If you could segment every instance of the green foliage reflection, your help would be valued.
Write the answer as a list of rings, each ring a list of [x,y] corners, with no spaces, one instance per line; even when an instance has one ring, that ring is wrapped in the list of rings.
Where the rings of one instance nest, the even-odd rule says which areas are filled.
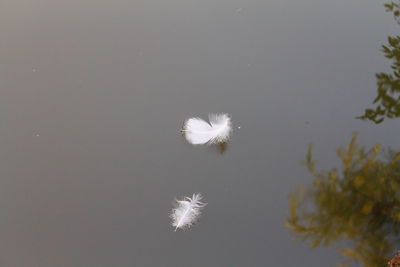
[[[381,123],[386,118],[393,118],[400,117],[400,36],[388,36],[388,44],[382,46],[382,51],[386,57],[392,61],[391,69],[392,69],[391,73],[376,73],[377,87],[377,95],[373,102],[377,106],[373,109],[366,109],[363,115],[357,118],[370,120],[376,123]],[[391,12],[398,23],[400,23],[400,1],[396,2],[398,3],[392,2],[385,4],[386,11]]]
[[[321,172],[316,170],[311,147],[308,152],[306,162],[309,171],[314,177],[312,185],[305,188],[300,188],[290,195],[291,203],[290,211],[286,224],[296,236],[303,240],[310,240],[312,248],[321,245],[327,246],[331,245],[336,241],[348,241],[349,247],[341,249],[342,254],[348,259],[357,261],[368,267],[384,266],[393,251],[399,243],[400,221],[400,153],[389,152],[387,157],[383,158],[378,144],[368,151],[356,144],[357,135],[355,134],[346,148],[339,149],[337,153],[341,161],[342,166],[340,171],[336,169]]]

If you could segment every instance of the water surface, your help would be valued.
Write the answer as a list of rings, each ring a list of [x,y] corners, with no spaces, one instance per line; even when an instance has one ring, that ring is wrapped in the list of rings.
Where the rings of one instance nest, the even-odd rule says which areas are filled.
[[[284,226],[289,210],[289,195],[297,185],[311,183],[313,178],[301,162],[305,157],[309,143],[313,143],[320,169],[329,169],[340,165],[334,151],[349,142],[353,131],[360,131],[359,143],[368,147],[377,144],[398,150],[399,119],[386,120],[381,124],[355,119],[369,107],[376,94],[375,72],[388,71],[390,63],[380,51],[388,36],[398,34],[399,27],[385,10],[381,1],[243,0],[98,1],[2,0],[0,12],[0,202],[0,267],[169,266],[305,266],[333,266],[343,259],[336,249],[322,248],[310,249],[307,243],[295,242],[292,233]],[[222,155],[212,148],[189,146],[178,132],[184,120],[192,116],[206,117],[209,112],[227,112],[232,116],[234,131],[226,151]],[[202,192],[208,205],[198,224],[186,232],[174,232],[168,216],[173,198]]]

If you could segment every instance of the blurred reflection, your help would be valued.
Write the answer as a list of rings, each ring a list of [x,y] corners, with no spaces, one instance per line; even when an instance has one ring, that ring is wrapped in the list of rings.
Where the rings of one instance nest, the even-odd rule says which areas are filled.
[[[388,267],[399,267],[400,265],[400,252],[398,252],[388,261],[387,266]]]
[[[377,85],[377,95],[373,102],[377,106],[373,109],[366,109],[363,115],[357,118],[370,120],[376,123],[381,123],[386,118],[393,118],[400,117],[400,36],[388,36],[388,44],[382,46],[382,51],[386,58],[392,59],[391,72],[389,73],[376,73]],[[385,4],[386,11],[392,13],[396,21],[400,24],[400,0],[395,1],[397,2],[392,2]]]
[[[305,162],[314,179],[311,186],[298,189],[290,195],[291,202],[290,211],[285,225],[301,240],[308,240],[313,248],[320,245],[328,246],[334,243],[345,246],[340,249],[347,260],[341,266],[348,266],[353,262],[358,262],[368,267],[377,266],[386,266],[388,260],[400,246],[399,238],[400,226],[400,153],[388,152],[383,156],[378,144],[368,151],[356,143],[357,134],[354,134],[352,139],[346,148],[338,149],[338,155],[342,165],[340,169],[332,169],[328,171],[317,171],[312,155],[312,147],[310,146]]]
[[[214,154],[215,152],[221,155],[222,155],[228,150],[229,146],[229,141],[223,141],[225,142],[221,142],[213,144],[208,144],[207,146],[211,152],[212,150]],[[183,132],[181,130],[181,135],[183,139],[184,139],[186,144],[188,144],[192,146],[186,139]]]
[[[217,144],[216,143],[216,148],[219,154],[221,154],[221,155],[225,153],[228,149],[228,142],[222,142]]]

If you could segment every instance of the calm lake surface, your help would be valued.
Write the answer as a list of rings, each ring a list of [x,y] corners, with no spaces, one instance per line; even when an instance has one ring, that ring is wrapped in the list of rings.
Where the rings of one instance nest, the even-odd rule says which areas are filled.
[[[303,163],[309,144],[313,143],[317,169],[324,171],[342,167],[335,150],[347,145],[354,131],[359,131],[358,143],[367,149],[376,144],[399,151],[400,118],[386,119],[381,124],[355,118],[371,107],[377,89],[375,72],[390,72],[391,61],[380,51],[388,36],[398,34],[400,27],[380,1],[374,0],[288,0],[200,0],[130,0],[100,1],[2,0],[0,7],[0,267],[148,267],[317,266],[334,266],[344,259],[337,246],[310,248],[309,242],[299,242],[285,225],[290,207],[289,195],[300,185],[311,185],[314,178]],[[226,151],[222,154],[214,147],[189,145],[179,132],[185,119],[195,116],[206,118],[209,112],[227,112],[233,119],[233,133]],[[208,204],[198,223],[189,230],[174,232],[169,216],[174,198],[187,196],[200,191]],[[394,253],[399,247],[392,247],[390,253]]]

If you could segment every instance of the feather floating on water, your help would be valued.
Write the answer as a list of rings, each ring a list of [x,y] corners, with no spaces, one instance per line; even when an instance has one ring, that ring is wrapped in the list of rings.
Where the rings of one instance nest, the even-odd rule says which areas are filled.
[[[201,214],[201,210],[208,204],[201,202],[202,196],[199,192],[198,194],[193,194],[192,198],[188,197],[185,197],[181,200],[176,200],[175,205],[170,216],[172,220],[172,226],[175,226],[175,232],[178,228],[183,229],[188,228],[194,224],[197,220]]]
[[[231,123],[231,118],[226,114],[209,114],[209,123],[200,118],[190,118],[184,123],[183,130],[186,140],[190,143],[195,145],[200,144],[209,144],[225,142],[229,139],[229,136],[232,130]]]

